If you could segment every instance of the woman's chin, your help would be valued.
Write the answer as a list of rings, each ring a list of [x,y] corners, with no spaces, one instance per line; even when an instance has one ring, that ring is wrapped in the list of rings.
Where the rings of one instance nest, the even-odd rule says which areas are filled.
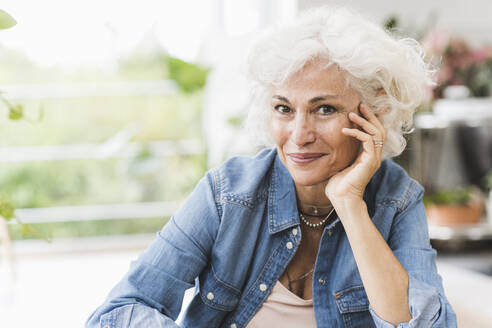
[[[309,186],[313,186],[317,185],[321,183],[325,183],[327,182],[329,177],[320,176],[311,174],[302,173],[300,174],[296,173],[291,175],[296,185],[297,186],[301,186],[305,187]]]

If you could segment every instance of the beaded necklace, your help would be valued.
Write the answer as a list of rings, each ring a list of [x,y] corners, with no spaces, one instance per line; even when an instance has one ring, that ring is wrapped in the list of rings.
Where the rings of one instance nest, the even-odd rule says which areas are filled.
[[[317,223],[312,223],[308,221],[303,213],[299,211],[299,216],[302,222],[306,225],[312,228],[316,228],[321,226],[325,224],[325,223],[334,211],[334,208],[332,208],[332,209],[323,220],[322,220]]]

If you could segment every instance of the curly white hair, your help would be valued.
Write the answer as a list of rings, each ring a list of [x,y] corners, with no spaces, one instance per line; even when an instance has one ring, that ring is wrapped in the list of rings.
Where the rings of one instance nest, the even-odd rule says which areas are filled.
[[[272,146],[274,143],[269,131],[270,110],[265,110],[269,107],[270,87],[281,83],[294,73],[300,70],[307,62],[316,58],[326,58],[345,72],[347,84],[358,93],[362,101],[375,113],[380,113],[379,117],[387,131],[387,137],[383,150],[383,157],[391,157],[399,155],[407,145],[403,134],[411,132],[413,115],[416,109],[425,99],[427,86],[432,85],[432,75],[434,71],[429,64],[425,62],[422,48],[416,40],[409,38],[398,38],[390,34],[381,27],[361,15],[343,7],[325,6],[306,11],[294,22],[285,26],[271,28],[263,33],[250,47],[248,55],[248,75],[253,84],[252,101],[245,125],[255,143],[264,146]]]

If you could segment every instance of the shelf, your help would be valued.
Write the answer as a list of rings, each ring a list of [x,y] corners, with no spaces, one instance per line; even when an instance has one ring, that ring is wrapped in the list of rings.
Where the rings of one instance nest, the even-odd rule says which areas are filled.
[[[459,241],[466,240],[475,241],[492,240],[492,225],[488,223],[481,223],[479,224],[466,225],[454,226],[438,226],[429,224],[429,235],[431,240],[446,241],[461,240]]]

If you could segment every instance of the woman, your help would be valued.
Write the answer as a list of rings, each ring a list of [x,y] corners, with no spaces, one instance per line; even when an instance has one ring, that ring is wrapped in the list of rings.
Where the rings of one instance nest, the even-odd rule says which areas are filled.
[[[194,285],[196,293],[183,319],[184,327],[456,327],[455,315],[446,299],[434,261],[436,252],[430,247],[422,198],[423,188],[387,157],[398,155],[404,149],[405,141],[402,135],[411,126],[412,114],[423,98],[430,72],[423,60],[417,42],[408,39],[396,40],[376,25],[344,9],[324,7],[307,13],[291,25],[268,32],[253,45],[249,58],[249,72],[255,84],[255,105],[249,114],[247,125],[265,142],[276,146],[262,151],[255,158],[237,157],[208,172],[184,204],[159,234],[157,238],[132,266],[129,272],[111,292],[106,302],[93,313],[86,327],[177,327],[174,321],[180,311],[184,291]]]

